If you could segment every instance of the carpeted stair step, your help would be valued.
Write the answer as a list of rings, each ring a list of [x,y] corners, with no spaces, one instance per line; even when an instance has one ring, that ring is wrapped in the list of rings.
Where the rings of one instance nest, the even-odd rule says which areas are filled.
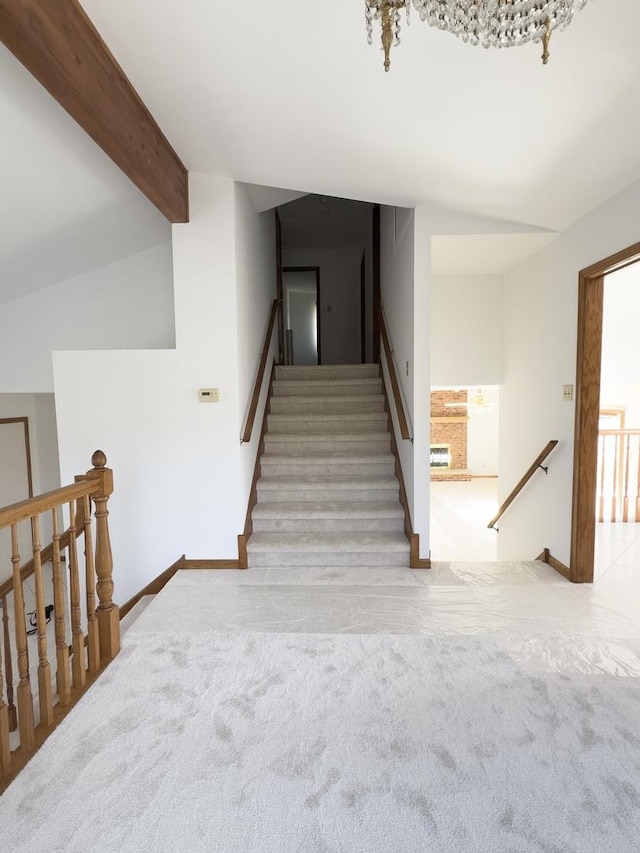
[[[386,452],[390,450],[390,435],[387,429],[383,431],[363,433],[334,433],[330,434],[308,433],[265,433],[265,452],[271,454],[282,456],[302,456],[315,453],[331,453],[337,451],[345,453],[371,453]]]
[[[347,379],[295,380],[274,380],[272,396],[300,396],[304,397],[316,395],[327,396],[346,396],[350,397],[375,394],[381,393],[382,387],[380,378],[365,378]]]
[[[324,415],[355,414],[377,412],[384,412],[384,397],[380,394],[375,395],[360,395],[353,398],[345,396],[289,396],[272,397],[269,410],[274,414],[282,414],[309,415],[313,414]]]
[[[372,502],[352,503],[328,502],[286,503],[278,502],[257,504],[252,515],[254,533],[263,532],[402,532],[404,528],[404,513],[398,500],[386,502]]]
[[[255,533],[250,539],[248,545],[249,564],[253,567],[317,566],[375,566],[406,565],[409,557],[409,543],[404,533],[346,533],[342,532],[326,533]]]
[[[393,477],[395,470],[395,459],[391,453],[347,453],[336,452],[301,456],[284,456],[266,453],[261,458],[261,476],[292,477],[336,476],[340,480],[355,477]]]
[[[382,411],[369,413],[329,415],[303,415],[269,414],[267,420],[268,433],[352,433],[383,432],[387,427],[388,420],[386,413]]]
[[[395,477],[368,478],[339,480],[335,477],[318,475],[313,477],[298,477],[294,478],[278,477],[262,477],[258,480],[257,489],[258,502],[313,502],[326,501],[331,502],[368,501],[379,502],[399,500],[399,483]]]
[[[379,367],[375,364],[355,364],[353,365],[332,365],[310,366],[276,366],[275,380],[311,380],[375,378],[379,377]]]

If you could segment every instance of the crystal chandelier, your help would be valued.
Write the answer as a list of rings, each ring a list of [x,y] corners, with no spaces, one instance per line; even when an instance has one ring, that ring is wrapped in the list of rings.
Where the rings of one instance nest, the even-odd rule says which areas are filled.
[[[372,44],[373,20],[380,21],[385,71],[389,71],[391,46],[400,43],[401,11],[405,10],[408,24],[411,2],[423,21],[430,25],[452,33],[469,44],[497,48],[517,46],[529,42],[542,42],[543,48],[542,61],[547,64],[549,57],[549,41],[553,30],[565,28],[571,21],[575,11],[583,8],[589,0],[365,0],[365,17],[368,43]]]

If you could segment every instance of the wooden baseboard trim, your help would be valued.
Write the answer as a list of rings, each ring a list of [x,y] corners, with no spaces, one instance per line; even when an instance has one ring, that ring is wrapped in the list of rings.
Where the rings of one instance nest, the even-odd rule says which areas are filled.
[[[179,569],[200,570],[213,569],[218,570],[245,568],[240,565],[239,560],[195,559],[183,559]]]
[[[431,562],[430,558],[420,558],[420,553],[419,534],[413,533],[412,532],[410,540],[410,569],[431,569]]]
[[[542,561],[550,566],[568,580],[570,580],[570,569],[564,564],[551,555],[549,549],[545,548],[541,554],[536,557],[536,561]]]
[[[148,584],[125,603],[120,608],[119,614],[121,619],[128,614],[139,601],[145,596],[158,594],[161,590],[182,566],[184,559],[184,554],[178,560]]]

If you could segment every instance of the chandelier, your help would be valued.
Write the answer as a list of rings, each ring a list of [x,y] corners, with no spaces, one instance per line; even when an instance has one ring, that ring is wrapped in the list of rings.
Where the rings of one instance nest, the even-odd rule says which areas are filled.
[[[549,42],[552,32],[557,29],[564,29],[571,21],[575,11],[583,8],[589,0],[365,0],[365,17],[368,43],[372,44],[373,20],[380,21],[385,72],[389,70],[391,47],[400,43],[401,11],[405,11],[408,24],[411,2],[423,21],[430,25],[449,32],[471,44],[499,48],[516,46],[531,42],[543,42],[542,62],[546,65],[549,59]]]

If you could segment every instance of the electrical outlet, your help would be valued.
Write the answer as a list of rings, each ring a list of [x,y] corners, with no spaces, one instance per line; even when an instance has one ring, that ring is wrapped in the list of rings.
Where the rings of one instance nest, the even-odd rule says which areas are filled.
[[[563,385],[563,392],[562,397],[563,401],[571,402],[573,399],[573,385],[569,384],[565,384],[567,385]]]

